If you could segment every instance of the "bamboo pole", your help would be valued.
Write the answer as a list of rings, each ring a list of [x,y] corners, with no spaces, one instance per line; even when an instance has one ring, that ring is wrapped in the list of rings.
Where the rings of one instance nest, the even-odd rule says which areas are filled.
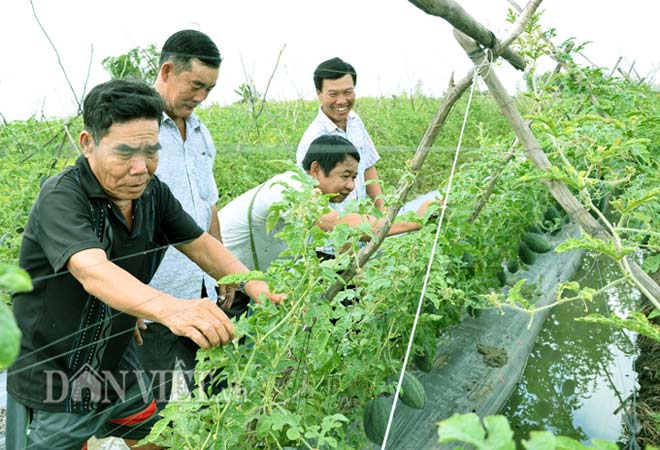
[[[454,27],[462,31],[484,46],[492,49],[508,61],[514,67],[519,70],[525,69],[525,61],[521,56],[508,47],[509,43],[503,43],[498,40],[494,34],[465,11],[458,3],[453,0],[408,0],[413,4],[428,14],[444,18],[448,22]]]
[[[617,71],[623,76],[625,80],[632,84],[634,82],[630,75],[630,73],[627,73],[620,68],[622,67],[617,67]]]
[[[553,72],[553,76],[557,74],[563,68],[568,75],[576,82],[586,83],[592,91],[593,87],[585,76],[579,72],[572,70],[574,64],[569,65],[566,61],[561,58],[556,48],[550,39],[542,33],[537,32],[537,38],[544,40],[550,49],[550,56],[558,63]],[[505,155],[502,165],[491,179],[487,187],[474,210],[471,214],[468,220],[472,223],[477,219],[487,202],[502,174],[515,154],[513,149]],[[512,7],[520,14],[523,10],[515,0],[508,0]],[[598,101],[594,94],[589,94],[589,100],[594,106],[598,106]],[[598,112],[602,117],[609,118],[609,115],[603,112]],[[512,149],[518,144],[517,137],[515,141],[512,145]],[[622,58],[620,57],[616,65],[617,67]]]
[[[616,62],[614,66],[608,76],[608,78],[611,78],[614,74],[616,70],[621,62],[623,58],[621,55]]]
[[[474,76],[474,68],[467,75],[455,84],[451,85],[446,93],[436,114],[419,144],[411,162],[411,171],[414,177],[405,177],[400,181],[396,191],[397,202],[389,207],[385,213],[386,219],[381,228],[377,230],[374,238],[364,247],[358,253],[355,259],[351,264],[342,274],[341,279],[329,287],[325,294],[326,299],[331,299],[342,290],[348,281],[353,278],[380,246],[386,237],[389,230],[401,207],[406,200],[412,186],[414,178],[420,170],[431,147],[450,112],[456,102],[471,84]],[[502,41],[507,46],[520,34],[540,4],[542,0],[530,0],[523,12],[518,17],[512,26],[506,39]],[[503,46],[497,50],[501,50],[507,48]]]
[[[520,114],[511,98],[497,76],[487,57],[476,42],[466,35],[455,29],[454,34],[457,40],[474,63],[476,68],[488,87],[491,94],[499,105],[501,111],[512,127],[526,152],[529,159],[541,170],[549,170],[551,164],[529,127]],[[547,179],[542,182],[568,214],[585,230],[591,235],[606,242],[614,241],[615,245],[619,245],[617,240],[595,220],[570,191],[564,183],[558,180]],[[633,261],[624,256],[622,263],[629,272],[633,282],[644,295],[653,303],[656,308],[660,309],[660,287]]]
[[[472,83],[474,73],[472,69],[468,74],[454,85],[450,86],[443,99],[439,108],[421,140],[411,161],[410,171],[414,177],[404,177],[400,181],[395,194],[398,201],[387,208],[385,215],[386,219],[381,227],[376,231],[375,236],[368,244],[359,251],[355,261],[341,275],[343,281],[335,282],[325,293],[326,298],[331,299],[344,288],[345,284],[356,275],[358,271],[378,249],[384,240],[401,207],[405,202],[409,193],[431,147],[455,103]]]

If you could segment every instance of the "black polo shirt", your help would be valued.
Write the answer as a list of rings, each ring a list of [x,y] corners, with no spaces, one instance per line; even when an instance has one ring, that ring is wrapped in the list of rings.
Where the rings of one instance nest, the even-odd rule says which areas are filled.
[[[22,333],[20,354],[8,372],[7,390],[19,402],[38,410],[78,412],[87,411],[97,406],[89,391],[72,394],[73,381],[82,373],[103,378],[105,373],[115,373],[115,380],[122,380],[122,373],[117,373],[119,362],[132,336],[136,318],[115,310],[86,292],[81,285],[66,269],[67,260],[78,251],[94,248],[103,249],[111,261],[129,272],[143,283],[149,283],[168,245],[193,240],[204,232],[182,208],[165,183],[154,177],[141,197],[133,202],[134,220],[130,231],[120,209],[108,199],[91,170],[85,157],[80,156],[74,165],[48,180],[43,186],[30,212],[20,248],[19,264],[33,279],[34,291],[13,295],[13,310]]]

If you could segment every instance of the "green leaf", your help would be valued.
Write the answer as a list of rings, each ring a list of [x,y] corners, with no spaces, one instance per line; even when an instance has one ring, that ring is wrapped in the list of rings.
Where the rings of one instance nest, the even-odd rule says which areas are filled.
[[[479,450],[515,450],[515,444],[513,440],[513,433],[505,416],[488,416],[483,419],[484,424],[483,427],[478,416],[473,413],[461,415],[456,415],[439,423],[438,433],[440,438],[439,443],[456,442],[461,442],[474,445]]]
[[[273,412],[272,414],[262,417],[258,425],[257,431],[260,433],[264,433],[270,430],[278,431],[283,429],[286,424],[289,423],[287,415],[277,412]]]
[[[485,440],[483,450],[515,450],[515,444],[513,438],[513,434],[506,417],[499,415],[495,416],[488,416],[484,418],[484,422],[487,433],[487,439]]]
[[[266,433],[270,430],[275,431],[282,431],[286,427],[288,427],[285,433],[288,439],[293,440],[299,440],[304,430],[301,425],[302,417],[289,411],[281,409],[269,415],[262,415],[256,430],[260,433]]]
[[[639,312],[631,312],[629,316],[625,319],[618,316],[614,313],[611,314],[609,318],[595,313],[587,315],[587,316],[575,319],[576,321],[605,324],[610,325],[620,329],[627,329],[633,331],[660,342],[660,327],[657,326],[651,323],[646,316]]]
[[[545,431],[540,432],[536,431],[530,433],[530,439],[521,441],[526,450],[552,450],[556,449],[557,443],[557,439],[552,433]]]
[[[643,261],[642,267],[645,271],[649,273],[653,273],[657,272],[660,268],[660,254],[651,256],[645,258],[644,263]]]
[[[322,421],[322,429],[325,434],[332,429],[341,427],[343,423],[348,423],[349,419],[342,414],[335,414],[328,416],[324,417]]]
[[[614,443],[612,442],[594,438],[593,440],[592,438],[592,448],[595,450],[618,450],[619,447]]]
[[[577,239],[568,239],[556,247],[555,251],[559,253],[570,250],[578,249],[582,249],[606,255],[617,261],[621,260],[625,256],[634,252],[634,248],[630,247],[622,247],[620,250],[615,247],[613,242],[605,242],[595,238],[584,232],[581,237]]]
[[[32,283],[29,274],[24,270],[18,267],[8,264],[0,264],[0,289],[16,292],[27,292],[33,289]]]
[[[518,303],[526,309],[531,309],[532,305],[524,298],[521,292],[526,281],[524,278],[517,281],[515,285],[508,291],[507,296],[507,301],[514,303]]]
[[[265,280],[266,278],[264,273],[259,271],[254,270],[247,273],[233,274],[227,275],[216,282],[219,284],[236,284],[242,281],[255,280]]]
[[[471,414],[455,415],[438,423],[438,427],[439,443],[458,442],[462,442],[471,444],[481,448],[480,446],[484,441],[485,435],[485,431],[478,416],[472,412]]]
[[[6,304],[0,301],[0,370],[4,369],[10,366],[16,358],[19,352],[20,346],[20,340],[21,334],[13,315]]]
[[[582,444],[574,439],[562,436],[557,436],[557,443],[556,450],[584,450],[587,448]]]
[[[166,429],[170,427],[170,421],[164,418],[160,420],[152,427],[148,436],[143,440],[139,442],[156,442],[156,438],[160,436]]]
[[[635,198],[627,204],[624,209],[624,214],[628,214],[632,211],[640,206],[645,203],[656,201],[660,198],[660,188],[656,188],[645,192],[640,198]]]
[[[574,121],[576,125],[584,124],[582,123],[587,122],[599,122],[613,125],[619,128],[623,128],[625,125],[622,121],[612,118],[608,118],[593,114],[585,114],[578,118]]]
[[[553,137],[557,137],[559,133],[557,131],[557,125],[553,122],[552,118],[546,116],[532,115],[526,115],[526,119],[534,121],[535,125],[539,123],[545,124],[547,128],[545,131],[552,135]]]
[[[555,437],[552,433],[545,431],[540,432],[531,432],[529,441],[523,441],[523,445],[526,450],[584,450],[588,449],[611,450],[615,450],[618,448],[615,443],[594,439],[592,441],[593,446],[587,447],[574,439],[562,436]]]
[[[286,432],[286,437],[294,441],[299,439],[302,435],[301,433],[302,429],[298,426],[291,426]]]

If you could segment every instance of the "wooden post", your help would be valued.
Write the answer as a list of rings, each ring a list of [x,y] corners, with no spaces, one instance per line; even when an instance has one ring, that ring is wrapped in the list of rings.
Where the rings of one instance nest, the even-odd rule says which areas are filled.
[[[529,159],[541,170],[547,170],[551,164],[535,137],[515,106],[514,102],[500,81],[488,59],[477,43],[468,36],[455,29],[454,34],[457,40],[474,63],[476,68],[488,87],[491,94],[498,104],[502,113],[509,122],[523,146]],[[564,183],[558,180],[547,179],[542,182],[569,215],[584,229],[591,235],[608,243],[614,237],[596,221],[575,197]],[[625,257],[622,262],[629,272],[635,284],[640,290],[656,307],[660,310],[660,288],[636,263]]]
[[[622,67],[617,67],[617,71],[623,76],[625,80],[632,84],[634,82],[631,77],[629,73],[624,72],[621,68]]]
[[[326,299],[331,299],[342,290],[346,283],[356,275],[358,271],[377,250],[385,239],[390,228],[399,211],[401,206],[406,200],[413,183],[411,179],[402,178],[396,191],[398,201],[387,209],[385,214],[386,218],[382,227],[376,232],[376,236],[364,247],[360,250],[354,262],[342,273],[342,279],[334,283],[325,293]],[[414,176],[418,173],[430,149],[453,106],[467,88],[471,85],[474,74],[474,68],[468,74],[454,85],[450,85],[433,120],[427,129],[413,157],[411,164],[411,171]],[[522,31],[540,4],[542,0],[531,0],[512,26],[508,35],[501,43],[499,50],[504,50]]]
[[[343,281],[335,282],[325,293],[326,299],[331,299],[344,288],[345,284],[355,276],[359,268],[363,267],[368,260],[377,250],[384,240],[401,207],[405,202],[414,182],[414,177],[404,177],[400,181],[396,191],[397,202],[387,208],[385,215],[386,219],[381,227],[377,230],[376,235],[368,244],[359,251],[355,262],[341,274]],[[444,97],[438,110],[416,150],[411,162],[411,173],[415,176],[419,172],[432,145],[455,103],[472,83],[474,73],[472,70],[454,85],[450,86]]]
[[[624,57],[620,56],[612,69],[608,76],[608,78],[611,78],[614,74],[619,65],[623,58]]]
[[[550,54],[557,64],[553,72],[553,76],[557,74],[563,68],[568,75],[576,82],[585,83],[593,90],[593,86],[586,77],[579,72],[573,71],[574,62],[570,65],[561,58],[556,48],[550,39],[539,31],[536,38],[543,39],[548,45],[550,50]],[[501,174],[508,164],[514,155],[514,151],[512,150],[505,155],[502,167],[498,170],[489,183],[481,198],[468,220],[474,222],[485,206]],[[517,12],[522,13],[522,9],[515,0],[507,0]],[[589,94],[589,100],[593,105],[598,106],[598,101],[594,94]],[[604,118],[609,118],[609,115],[603,112],[597,113]],[[517,145],[518,141],[517,138],[512,147]],[[616,65],[617,66],[622,58],[621,56]]]
[[[454,27],[460,30],[487,48],[491,48],[497,53],[507,60],[514,67],[519,70],[524,70],[525,66],[525,62],[523,58],[514,51],[508,48],[508,44],[502,45],[493,33],[466,12],[458,3],[453,0],[408,0],[413,4],[428,14],[444,18],[448,22]]]

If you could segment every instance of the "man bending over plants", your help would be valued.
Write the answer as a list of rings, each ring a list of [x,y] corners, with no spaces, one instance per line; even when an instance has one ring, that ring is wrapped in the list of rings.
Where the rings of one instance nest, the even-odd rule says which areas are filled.
[[[35,290],[13,295],[13,311],[22,333],[20,355],[8,371],[7,449],[81,449],[91,435],[125,437],[130,446],[148,434],[150,428],[141,426],[155,414],[156,406],[149,385],[153,380],[141,368],[133,346],[136,316],[164,324],[176,335],[187,337],[204,349],[226,343],[233,338],[233,323],[209,298],[179,299],[147,285],[159,264],[164,250],[172,244],[207,272],[219,276],[248,272],[247,268],[187,214],[168,188],[154,173],[157,167],[160,147],[158,136],[164,104],[155,90],[141,82],[113,80],[91,89],[84,102],[84,128],[79,139],[82,153],[74,165],[45,181],[31,210],[20,248],[19,265],[31,275]],[[244,288],[253,299],[262,294],[277,304],[283,296],[271,294],[265,281],[250,280]]]
[[[246,192],[233,200],[218,212],[222,240],[225,246],[250,269],[265,271],[268,267],[286,248],[286,242],[276,237],[277,227],[269,233],[267,229],[267,220],[271,206],[283,200],[285,191],[289,189],[301,189],[301,183],[296,172],[288,171],[273,177],[264,183]],[[303,161],[302,166],[307,175],[318,182],[317,188],[325,195],[331,194],[330,203],[331,211],[318,218],[318,226],[325,231],[330,231],[339,224],[346,224],[353,228],[368,223],[374,231],[381,226],[384,220],[368,214],[348,213],[342,214],[342,204],[355,188],[355,182],[361,157],[355,146],[348,140],[341,136],[329,134],[318,137],[311,143]],[[397,222],[392,225],[388,232],[389,236],[417,230],[422,226],[416,222]],[[417,211],[418,216],[424,216],[431,202],[425,202]],[[237,291],[235,302],[239,303],[247,299]],[[326,254],[333,251],[324,247],[322,252]],[[368,240],[370,236],[364,235],[362,240]]]

